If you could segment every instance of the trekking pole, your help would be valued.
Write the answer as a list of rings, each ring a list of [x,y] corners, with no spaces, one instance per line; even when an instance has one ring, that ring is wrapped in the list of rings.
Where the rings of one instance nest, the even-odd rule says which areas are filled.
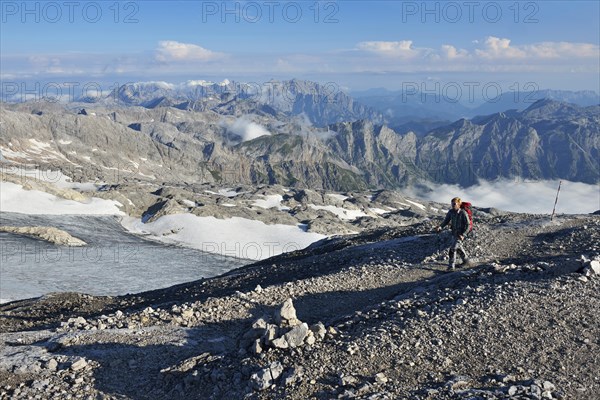
[[[555,211],[558,199],[561,186],[562,181],[559,181],[559,185],[557,191],[557,193],[553,209],[551,217],[551,221],[553,220],[555,213]]]

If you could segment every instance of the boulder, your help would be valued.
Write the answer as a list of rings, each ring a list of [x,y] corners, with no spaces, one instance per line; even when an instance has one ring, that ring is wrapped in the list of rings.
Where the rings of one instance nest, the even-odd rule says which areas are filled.
[[[251,376],[251,381],[254,388],[258,390],[263,390],[267,389],[272,386],[282,373],[283,371],[283,367],[280,362],[277,361],[272,363],[267,367],[262,369],[256,373]]]
[[[261,343],[259,339],[258,339],[254,341],[250,349],[253,354],[258,354],[262,353],[263,349],[262,348]]]
[[[315,336],[321,340],[325,338],[327,331],[323,323],[322,322],[318,322],[318,323],[311,325],[310,329],[314,334]]]
[[[270,345],[272,341],[276,339],[278,334],[279,329],[276,325],[270,324],[268,324],[265,331],[263,336],[262,337],[264,341],[265,344]]]
[[[70,368],[71,368],[72,371],[78,371],[83,369],[87,367],[88,365],[87,361],[83,358],[79,358],[79,359],[72,363]]]
[[[295,326],[288,332],[283,336],[288,344],[291,348],[297,347],[302,345],[304,340],[308,334],[309,330],[307,323],[303,323]]]
[[[600,261],[596,260],[591,260],[588,266],[588,270],[591,274],[596,275],[600,275]]]
[[[278,325],[283,326],[294,326],[300,324],[300,322],[297,318],[295,309],[293,305],[292,299],[287,299],[282,305],[281,307],[276,310],[274,315],[275,321]]]
[[[578,271],[582,273],[587,277],[595,275],[600,275],[600,256],[596,256],[591,260],[586,257],[583,254],[580,259],[581,267]]]
[[[281,338],[274,339],[271,343],[272,346],[276,348],[286,349],[290,346],[285,338],[286,337],[279,337]]]

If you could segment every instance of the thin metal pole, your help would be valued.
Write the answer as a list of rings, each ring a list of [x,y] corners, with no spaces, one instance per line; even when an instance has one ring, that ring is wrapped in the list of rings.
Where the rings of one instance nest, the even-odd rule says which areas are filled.
[[[559,181],[559,184],[555,201],[554,206],[551,217],[551,221],[552,221],[555,214],[556,205],[558,200],[560,190],[562,182],[563,181]]]

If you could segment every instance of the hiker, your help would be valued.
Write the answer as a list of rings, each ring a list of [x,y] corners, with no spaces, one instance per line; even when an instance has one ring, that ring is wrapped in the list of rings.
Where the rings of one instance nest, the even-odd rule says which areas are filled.
[[[469,261],[463,248],[462,243],[470,230],[470,221],[466,210],[461,207],[462,202],[460,198],[456,197],[451,200],[452,208],[449,210],[443,222],[440,226],[436,227],[436,231],[440,232],[446,225],[450,224],[453,240],[449,252],[449,261],[448,270],[454,270],[456,266],[456,253],[458,253],[464,262],[458,266],[469,266]]]

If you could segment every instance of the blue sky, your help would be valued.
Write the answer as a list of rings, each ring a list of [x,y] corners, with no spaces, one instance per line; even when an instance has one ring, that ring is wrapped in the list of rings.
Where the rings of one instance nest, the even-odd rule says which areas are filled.
[[[176,83],[196,79],[258,81],[295,78],[337,83],[350,91],[382,86],[397,91],[406,82],[432,83],[497,82],[504,87],[523,87],[532,82],[540,88],[599,91],[600,57],[599,1],[415,1],[152,1],[48,1],[30,2],[1,0],[0,75],[4,82],[39,81],[117,82],[158,80]]]

